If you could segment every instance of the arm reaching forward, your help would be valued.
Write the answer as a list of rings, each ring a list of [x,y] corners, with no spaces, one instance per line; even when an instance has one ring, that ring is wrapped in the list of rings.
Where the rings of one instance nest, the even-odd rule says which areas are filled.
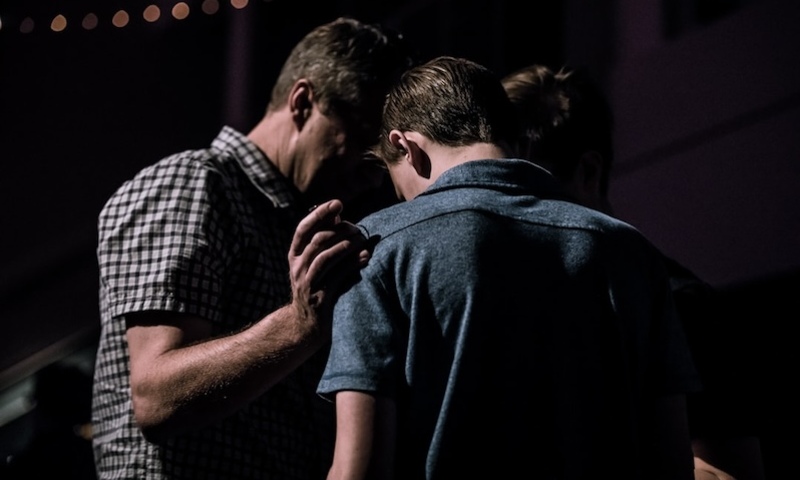
[[[229,415],[269,389],[305,361],[329,339],[330,312],[334,297],[333,291],[345,277],[365,264],[369,257],[363,237],[354,225],[340,221],[341,202],[333,200],[315,209],[301,221],[295,232],[289,254],[292,301],[243,330],[228,336],[211,338],[211,322],[198,317],[171,312],[143,312],[126,316],[131,365],[131,387],[136,420],[145,435],[153,442],[208,423]]]

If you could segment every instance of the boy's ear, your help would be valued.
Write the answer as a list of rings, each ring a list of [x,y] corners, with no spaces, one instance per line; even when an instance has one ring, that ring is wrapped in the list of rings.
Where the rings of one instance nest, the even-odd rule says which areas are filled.
[[[389,141],[396,146],[401,155],[406,157],[400,161],[408,162],[421,178],[431,178],[431,159],[422,147],[417,140],[424,138],[416,132],[402,132],[399,130],[392,130],[389,134]]]
[[[398,152],[398,156],[408,156],[408,141],[406,138],[404,133],[396,129],[394,129],[389,132],[389,140],[390,144],[396,148]]]
[[[412,140],[408,140],[408,160],[419,176],[429,179],[431,175],[431,161],[426,151],[416,142]]]
[[[431,169],[430,159],[425,151],[414,138],[418,135],[413,132],[406,133],[395,129],[389,133],[389,142],[398,149],[399,154],[405,157],[400,160],[409,163],[419,176],[430,179]]]

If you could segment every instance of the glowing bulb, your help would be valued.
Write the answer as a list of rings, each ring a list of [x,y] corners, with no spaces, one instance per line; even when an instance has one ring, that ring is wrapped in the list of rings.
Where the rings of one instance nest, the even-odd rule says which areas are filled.
[[[146,7],[143,13],[143,18],[148,22],[153,22],[157,21],[160,17],[161,13],[159,7],[155,5],[151,5]]]
[[[218,12],[219,6],[219,2],[216,0],[204,0],[201,6],[203,12],[210,15]]]
[[[179,2],[173,6],[172,10],[172,14],[174,18],[178,20],[182,20],[189,16],[190,10],[189,6],[184,2]]]
[[[87,30],[91,30],[97,27],[98,23],[98,17],[93,13],[89,13],[83,18],[82,23],[82,27]]]
[[[123,10],[119,10],[112,18],[112,24],[117,27],[121,28],[127,25],[129,21],[129,16],[127,12]]]
[[[67,25],[67,21],[64,15],[59,14],[54,17],[51,23],[50,27],[52,31],[56,32],[60,32],[65,29]]]

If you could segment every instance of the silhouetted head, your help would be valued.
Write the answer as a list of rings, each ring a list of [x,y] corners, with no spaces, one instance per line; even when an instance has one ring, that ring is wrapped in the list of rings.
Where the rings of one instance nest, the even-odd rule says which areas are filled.
[[[557,177],[578,202],[602,211],[610,212],[608,201],[609,178],[613,162],[613,115],[606,97],[585,71],[563,68],[557,71],[542,65],[531,65],[513,72],[502,79],[502,83],[519,116],[523,132],[519,146],[521,156],[541,165]]]

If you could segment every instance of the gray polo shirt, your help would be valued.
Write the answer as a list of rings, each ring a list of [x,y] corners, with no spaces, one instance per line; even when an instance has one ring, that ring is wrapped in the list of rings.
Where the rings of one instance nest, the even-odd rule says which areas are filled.
[[[395,399],[399,417],[397,478],[588,478],[593,474],[619,473],[623,455],[635,456],[641,425],[640,411],[654,396],[696,390],[699,385],[680,325],[674,314],[668,282],[659,254],[636,229],[618,220],[563,200],[555,180],[544,170],[522,160],[485,160],[468,162],[447,171],[419,197],[366,217],[359,226],[377,242],[369,264],[361,272],[361,280],[341,296],[335,308],[331,353],[317,392],[329,399],[340,390],[360,390]]]

